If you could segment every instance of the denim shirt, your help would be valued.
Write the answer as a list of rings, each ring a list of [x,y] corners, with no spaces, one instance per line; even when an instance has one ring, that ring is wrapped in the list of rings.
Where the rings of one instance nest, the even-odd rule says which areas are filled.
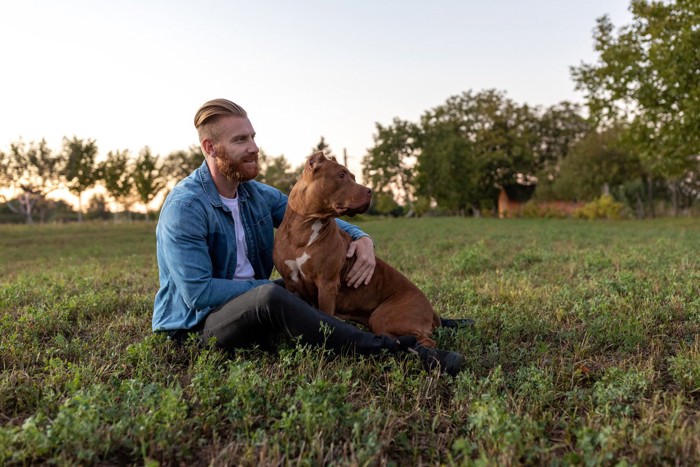
[[[260,285],[268,283],[273,267],[274,230],[282,221],[287,203],[287,196],[277,189],[255,181],[244,182],[239,185],[237,194],[243,226],[235,226],[230,210],[222,203],[205,160],[202,165],[175,187],[164,202],[156,229],[157,253],[160,287],[155,297],[152,325],[153,331],[166,331],[192,328],[201,322],[212,309]],[[255,273],[254,280],[233,280],[237,254],[235,228],[243,228],[250,261]],[[359,228],[337,219],[339,226],[355,240],[366,235]]]

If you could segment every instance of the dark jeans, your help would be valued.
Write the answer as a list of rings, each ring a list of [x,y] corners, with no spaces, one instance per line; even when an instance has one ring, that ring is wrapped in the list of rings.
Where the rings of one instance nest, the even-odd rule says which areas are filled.
[[[275,337],[299,338],[302,343],[325,347],[338,352],[355,352],[363,354],[378,353],[384,349],[396,350],[396,339],[365,332],[353,325],[325,314],[302,300],[277,283],[273,283],[257,287],[214,309],[196,330],[205,342],[215,336],[217,345],[227,350],[252,346],[256,344],[266,346]]]

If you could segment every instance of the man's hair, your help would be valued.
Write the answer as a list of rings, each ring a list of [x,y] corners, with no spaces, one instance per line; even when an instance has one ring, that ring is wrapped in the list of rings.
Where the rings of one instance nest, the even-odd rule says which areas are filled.
[[[205,139],[209,139],[214,141],[218,141],[220,134],[220,130],[217,122],[222,115],[232,115],[242,117],[247,117],[247,112],[240,106],[229,100],[220,98],[208,101],[199,108],[194,117],[194,123],[195,127],[198,131],[200,142]]]

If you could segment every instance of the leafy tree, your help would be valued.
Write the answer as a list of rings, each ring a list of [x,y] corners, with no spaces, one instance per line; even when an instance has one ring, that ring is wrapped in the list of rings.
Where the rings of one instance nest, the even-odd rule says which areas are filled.
[[[159,164],[159,156],[152,154],[150,148],[144,147],[137,158],[134,166],[133,177],[135,189],[139,199],[144,205],[146,209],[146,219],[150,219],[149,208],[150,203],[161,191],[165,186],[165,181],[163,178],[161,168]]]
[[[322,151],[327,157],[335,157],[330,147],[325,140],[325,136],[321,136],[318,144],[312,148],[312,153],[314,153],[318,151]]]
[[[649,195],[653,206],[652,181],[659,176],[670,180],[673,187],[691,171],[695,161],[694,156],[700,153],[700,56],[700,30],[698,23],[700,4],[695,0],[676,0],[664,1],[632,0],[630,7],[633,17],[632,23],[621,27],[616,33],[609,17],[599,18],[594,33],[594,47],[599,56],[597,63],[572,67],[572,75],[578,89],[583,90],[593,118],[603,125],[616,120],[623,114],[631,122],[625,136],[628,146],[638,153],[645,169],[649,174]]]
[[[300,165],[296,170],[292,170],[291,166],[283,154],[277,157],[269,156],[261,150],[259,154],[259,161],[261,168],[258,180],[276,188],[289,195],[295,183],[301,176],[304,166]]]
[[[10,145],[10,152],[4,157],[3,170],[9,189],[22,191],[16,199],[17,205],[9,201],[8,206],[25,217],[27,223],[34,223],[33,209],[35,205],[60,186],[59,174],[63,171],[66,164],[65,159],[62,154],[54,155],[44,139],[39,142],[32,142],[27,145],[21,140]]]
[[[82,194],[89,188],[93,186],[98,178],[97,168],[95,161],[98,150],[95,140],[91,139],[85,141],[74,136],[73,139],[63,138],[63,157],[67,163],[63,169],[62,174],[66,181],[66,187],[78,197],[78,222],[82,221],[83,208],[82,199]]]
[[[10,172],[10,160],[9,155],[2,151],[0,151],[0,187],[7,187],[11,186],[12,180]]]
[[[175,186],[175,184],[189,175],[203,163],[204,157],[200,147],[196,145],[192,145],[186,150],[182,150],[171,152],[164,160],[162,170],[163,175],[166,180],[169,187]]]
[[[106,159],[99,164],[99,176],[103,183],[109,195],[118,203],[122,205],[127,213],[130,213],[130,208],[133,203],[135,190],[132,164],[133,164],[128,150],[109,151]]]
[[[374,145],[363,159],[363,178],[376,193],[380,193],[389,187],[406,203],[409,213],[413,213],[413,206],[415,199],[414,180],[417,159],[420,149],[417,144],[420,130],[417,124],[395,118],[392,125],[384,126],[379,123],[375,124],[377,132],[374,136]]]
[[[96,219],[105,220],[109,219],[110,215],[107,204],[107,201],[105,197],[102,193],[94,193],[88,201],[86,210],[88,215],[90,219]]]
[[[580,105],[564,101],[546,109],[539,117],[539,122],[537,132],[539,140],[534,154],[535,158],[535,166],[537,170],[538,192],[541,186],[553,181],[558,176],[561,163],[565,160],[573,146],[591,131],[591,123],[583,117]]]
[[[444,209],[454,212],[465,212],[477,195],[478,174],[476,170],[476,154],[472,143],[460,136],[460,125],[458,121],[450,116],[448,109],[439,108],[422,116],[422,123],[423,131],[420,138],[421,151],[417,158],[416,194],[435,201]]]
[[[389,215],[393,217],[398,217],[404,215],[404,208],[397,203],[392,192],[387,190],[388,191],[381,191],[375,192],[372,206],[369,212],[370,214]]]
[[[533,177],[537,168],[534,155],[538,142],[538,123],[536,111],[528,106],[518,106],[498,91],[488,90],[475,94],[470,91],[457,96],[450,97],[445,104],[425,113],[421,119],[421,128],[416,182],[418,186],[418,194],[425,195],[436,201],[440,206],[453,212],[463,213],[469,211],[479,216],[482,203],[492,204],[498,193],[497,186]]]
[[[568,157],[562,162],[560,175],[555,181],[552,187],[555,199],[574,199],[586,201],[592,201],[603,195],[608,195],[612,191],[617,191],[624,185],[632,180],[639,179],[643,174],[639,159],[620,144],[620,129],[614,128],[600,132],[596,131],[591,132],[573,147]]]

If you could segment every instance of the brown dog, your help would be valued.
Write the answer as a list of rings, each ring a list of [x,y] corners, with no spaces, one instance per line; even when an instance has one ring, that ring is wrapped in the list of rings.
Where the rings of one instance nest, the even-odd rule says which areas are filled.
[[[365,212],[370,206],[371,190],[355,182],[355,178],[345,167],[317,152],[307,160],[302,177],[295,185],[290,194],[284,219],[277,232],[274,245],[274,263],[285,282],[286,288],[329,315],[364,324],[374,333],[396,337],[413,334],[422,346],[434,348],[435,343],[431,336],[435,328],[440,325],[440,319],[423,293],[407,277],[377,257],[374,274],[369,284],[357,288],[349,287],[343,280],[356,258],[345,258],[352,238],[337,226],[334,218],[344,215],[352,215]]]

